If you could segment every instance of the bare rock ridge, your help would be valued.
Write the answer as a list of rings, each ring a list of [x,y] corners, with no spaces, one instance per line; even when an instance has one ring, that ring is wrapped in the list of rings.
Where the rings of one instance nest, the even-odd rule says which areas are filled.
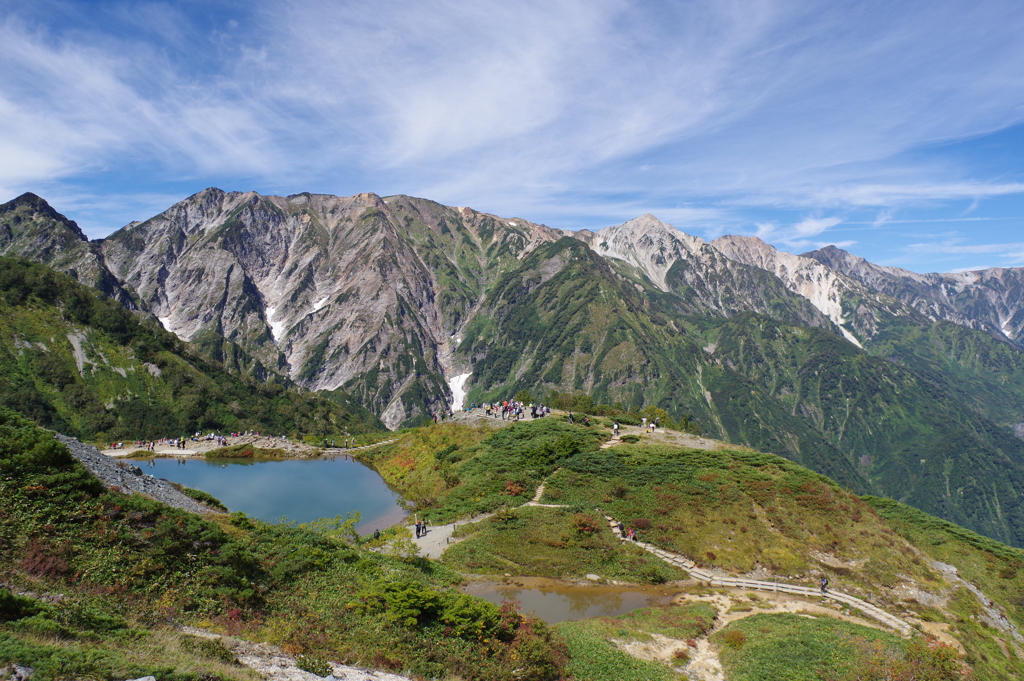
[[[804,255],[872,289],[896,299],[932,320],[944,320],[1004,338],[1022,346],[1024,326],[1024,268],[992,268],[968,272],[919,274],[899,268],[876,265],[836,247],[829,246]]]
[[[208,513],[212,510],[184,494],[166,481],[144,473],[141,468],[128,461],[111,459],[92,446],[84,444],[73,438],[56,433],[55,438],[68,447],[69,451],[94,475],[106,486],[129,493],[139,493],[153,498],[163,503],[191,512],[201,514]]]
[[[256,359],[256,366],[235,366],[239,371],[275,371],[312,390],[348,389],[391,427],[420,418],[450,403],[454,380],[471,387],[475,357],[458,348],[487,300],[490,287],[540,246],[571,236],[608,261],[620,275],[679,297],[681,312],[725,317],[749,311],[803,326],[829,328],[859,347],[872,338],[887,319],[945,320],[1015,342],[1024,327],[1024,269],[997,269],[960,274],[921,274],[878,266],[832,246],[802,255],[786,254],[753,237],[726,236],[710,243],[680,231],[648,214],[599,231],[565,232],[517,218],[509,219],[404,196],[382,197],[368,193],[347,197],[307,194],[278,197],[209,188],[147,220],[131,223],[102,241],[89,243],[78,227],[32,193],[0,206],[0,253],[29,257],[69,273],[132,306],[152,312],[169,331],[227,357],[226,344]],[[550,276],[562,265],[552,260]]]

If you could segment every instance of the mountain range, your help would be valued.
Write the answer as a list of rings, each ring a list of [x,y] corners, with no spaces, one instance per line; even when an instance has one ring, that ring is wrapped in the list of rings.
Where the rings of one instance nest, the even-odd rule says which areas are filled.
[[[420,423],[454,402],[503,399],[525,388],[540,397],[552,390],[578,393],[624,408],[656,405],[676,417],[688,416],[714,437],[785,455],[858,491],[890,496],[1013,545],[1024,546],[1024,443],[1013,433],[1024,431],[1023,270],[997,268],[978,272],[923,275],[870,263],[833,246],[793,256],[752,237],[727,236],[710,242],[683,233],[649,214],[596,232],[573,232],[405,196],[299,194],[282,197],[207,189],[142,222],[132,222],[105,239],[89,242],[76,225],[31,193],[0,206],[0,253],[27,257],[66,273],[158,323],[230,371],[260,380],[287,380],[310,390],[349,395],[392,428]]]

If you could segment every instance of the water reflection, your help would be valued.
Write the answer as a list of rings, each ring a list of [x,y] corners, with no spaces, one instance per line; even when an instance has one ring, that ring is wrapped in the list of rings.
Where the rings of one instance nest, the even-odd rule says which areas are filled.
[[[357,528],[361,534],[368,534],[402,521],[405,513],[398,503],[400,497],[389,488],[375,471],[356,462],[342,459],[281,460],[235,459],[187,459],[183,466],[176,459],[153,459],[148,473],[189,487],[205,491],[220,499],[231,511],[241,511],[251,516],[271,522],[286,518],[291,521],[306,522],[323,517],[330,517],[358,510],[362,515],[362,521]]]
[[[581,586],[570,585],[534,578],[516,578],[523,587],[491,582],[475,582],[463,587],[463,591],[497,604],[510,600],[517,601],[522,612],[531,613],[551,624],[567,620],[576,620],[602,616],[616,616],[643,607],[666,604],[671,600],[671,593],[661,588],[649,587]]]

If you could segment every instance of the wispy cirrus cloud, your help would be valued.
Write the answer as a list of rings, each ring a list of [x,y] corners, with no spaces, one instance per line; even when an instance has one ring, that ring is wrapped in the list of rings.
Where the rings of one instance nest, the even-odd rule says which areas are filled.
[[[794,224],[781,224],[775,221],[758,223],[752,234],[767,242],[780,245],[793,250],[805,250],[818,248],[831,244],[843,248],[857,244],[854,240],[827,241],[812,239],[821,235],[831,228],[842,223],[843,219],[836,217],[808,217]]]
[[[296,1],[212,2],[201,5],[43,0],[28,4],[6,0],[0,30],[0,190],[7,194],[41,186],[69,196],[107,175],[145,196],[167,195],[167,184],[187,183],[287,193],[294,191],[409,193],[567,227],[597,227],[647,211],[710,236],[726,231],[757,231],[792,249],[815,244],[844,226],[823,216],[872,211],[878,231],[913,207],[1016,200],[1024,194],[1024,179],[1014,163],[994,167],[942,144],[1007,129],[1024,121],[1024,85],[1017,65],[1024,62],[1024,8],[1001,0],[937,0],[921,3],[744,0],[637,3],[621,0],[356,2]]]

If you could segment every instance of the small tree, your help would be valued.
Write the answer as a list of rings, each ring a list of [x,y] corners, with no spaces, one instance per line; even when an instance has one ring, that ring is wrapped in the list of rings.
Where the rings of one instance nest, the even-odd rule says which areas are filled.
[[[514,399],[519,402],[525,405],[529,405],[532,404],[533,400],[531,393],[527,389],[522,389],[516,394]]]

